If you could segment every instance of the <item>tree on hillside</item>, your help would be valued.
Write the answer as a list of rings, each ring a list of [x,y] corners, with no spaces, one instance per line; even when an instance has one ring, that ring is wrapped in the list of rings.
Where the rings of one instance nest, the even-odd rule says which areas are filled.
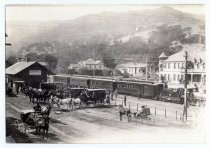
[[[50,70],[53,71],[56,69],[57,62],[57,58],[55,57],[50,55],[46,55],[45,60],[46,63],[48,63],[49,67]]]
[[[12,65],[16,63],[17,61],[16,57],[15,56],[12,56],[8,57],[7,61]]]
[[[112,54],[109,53],[104,51],[101,53],[102,60],[105,66],[106,67],[112,69],[114,69],[116,66],[115,60]]]

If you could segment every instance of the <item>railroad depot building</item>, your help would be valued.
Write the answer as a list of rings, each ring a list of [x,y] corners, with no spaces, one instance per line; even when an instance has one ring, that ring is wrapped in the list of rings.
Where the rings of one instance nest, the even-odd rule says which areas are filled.
[[[183,50],[174,54],[170,56],[166,56],[163,52],[159,57],[159,75],[160,81],[163,77],[166,82],[167,82],[169,87],[172,86],[178,86],[179,84],[183,84],[184,77],[185,71],[185,51],[189,52],[188,53],[188,56],[187,61],[188,59],[187,79],[188,85],[194,87],[198,88],[205,87],[206,81],[206,76],[205,57],[205,50],[203,45],[199,44],[196,44],[192,45],[188,45],[184,46]]]
[[[10,87],[14,87],[14,82],[17,81],[23,81],[27,83],[28,83],[28,85],[32,87],[39,88],[41,82],[46,82],[47,80],[47,75],[54,74],[45,67],[47,66],[43,66],[42,63],[41,63],[34,61],[20,61],[7,68],[6,69],[6,84]]]

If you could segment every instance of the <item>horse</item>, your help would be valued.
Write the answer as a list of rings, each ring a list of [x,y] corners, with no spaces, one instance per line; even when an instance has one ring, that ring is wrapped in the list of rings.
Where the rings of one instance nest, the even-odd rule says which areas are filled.
[[[60,105],[66,105],[68,110],[68,107],[70,109],[72,105],[72,98],[61,99],[56,96],[53,96],[52,94],[50,101],[51,105],[54,106],[52,105],[56,104],[60,110]]]
[[[42,106],[41,109],[41,114],[45,115],[49,115],[51,111],[51,104],[47,105],[49,106]]]
[[[121,105],[119,105],[119,111],[120,117],[120,121],[122,121],[122,115],[127,115],[128,119],[128,123],[130,121],[131,117],[131,111],[128,109],[123,108],[123,106]]]
[[[55,104],[56,104],[60,110],[60,105],[59,100],[61,99],[56,96],[52,95],[51,96],[49,100],[49,102],[53,108],[54,103]]]
[[[59,99],[60,106],[61,105],[66,105],[68,110],[68,107],[70,109],[72,105],[72,98],[67,98],[65,99]]]
[[[105,98],[104,102],[110,105],[110,97],[108,93]]]
[[[36,133],[39,134],[40,134],[41,128],[43,131],[43,140],[46,134],[46,137],[48,137],[49,123],[49,116],[47,115],[43,115],[43,117],[38,119],[36,122]]]
[[[76,106],[79,106],[80,108],[81,100],[80,98],[76,98],[74,99],[73,97],[71,103],[72,101],[72,109],[75,108],[76,110]]]

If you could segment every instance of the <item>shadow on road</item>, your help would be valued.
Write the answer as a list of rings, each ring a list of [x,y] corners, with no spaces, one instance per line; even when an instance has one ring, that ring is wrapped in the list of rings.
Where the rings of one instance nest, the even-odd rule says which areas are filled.
[[[11,136],[14,140],[16,143],[33,143],[33,142],[26,134],[21,132],[15,128],[14,121],[19,119],[11,117],[6,117],[6,136]]]

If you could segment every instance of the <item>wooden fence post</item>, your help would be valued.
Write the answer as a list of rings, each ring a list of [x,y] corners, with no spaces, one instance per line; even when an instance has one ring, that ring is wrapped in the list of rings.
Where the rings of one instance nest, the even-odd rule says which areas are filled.
[[[137,104],[137,112],[138,110],[138,102]]]
[[[156,106],[155,108],[155,117],[156,115]]]
[[[129,111],[130,109],[130,100],[129,102]]]
[[[167,110],[165,108],[165,119],[167,116]]]

